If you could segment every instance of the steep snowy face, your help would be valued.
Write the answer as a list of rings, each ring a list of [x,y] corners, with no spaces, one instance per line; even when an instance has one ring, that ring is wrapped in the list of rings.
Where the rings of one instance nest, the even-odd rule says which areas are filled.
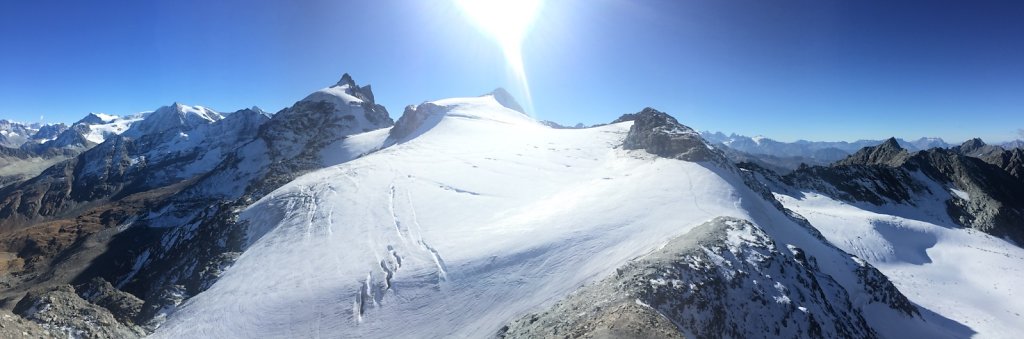
[[[146,238],[137,240],[144,245],[124,250],[119,256],[134,259],[109,263],[118,266],[118,274],[110,278],[120,288],[145,298],[147,303],[140,317],[152,327],[159,326],[165,315],[184,299],[205,290],[234,259],[245,245],[239,235],[245,232],[246,224],[237,220],[239,211],[286,183],[307,172],[349,160],[382,147],[392,121],[384,107],[375,104],[369,86],[359,86],[346,74],[338,84],[319,91],[276,114],[256,129],[230,133],[221,131],[200,133],[201,128],[188,133],[190,141],[192,136],[205,135],[194,140],[206,140],[221,135],[252,136],[241,144],[222,148],[222,161],[209,163],[215,166],[156,207],[136,222],[163,233],[158,239]],[[230,121],[250,117],[262,121],[267,116],[256,108],[231,114],[208,127],[231,126]],[[208,163],[201,158],[194,163]],[[214,152],[204,151],[199,156]]]
[[[186,132],[194,129],[200,126],[207,125],[224,118],[220,113],[204,107],[198,106],[189,106],[178,103],[172,105],[162,107],[151,113],[147,114],[143,120],[131,126],[123,135],[127,137],[135,138],[139,138],[146,135],[151,135],[163,133],[167,131],[180,132]]]
[[[1020,281],[1024,281],[1024,271],[1019,263],[1024,259],[1024,249],[1010,242],[984,233],[962,228],[944,214],[945,199],[917,200],[916,205],[888,204],[879,206],[845,201],[811,190],[801,189],[794,192],[778,192],[778,196],[785,206],[806,217],[831,243],[873,264],[918,305],[937,314],[936,322],[945,317],[947,323],[961,324],[948,328],[947,337],[962,337],[1011,338],[1024,331],[1024,322],[1020,321],[1019,315],[1024,313],[1024,299],[1015,297],[1024,293]],[[944,189],[938,185],[931,188],[936,191]]]
[[[122,117],[98,113],[91,113],[82,119],[63,130],[50,140],[42,142],[37,145],[32,145],[31,149],[38,153],[44,152],[51,149],[87,149],[104,142],[108,138],[121,134],[128,130],[133,124],[142,120],[143,114],[133,115]],[[26,144],[23,148],[30,146]]]
[[[181,306],[153,336],[158,337],[427,337],[485,337],[497,334],[502,325],[530,310],[545,306],[585,284],[607,276],[630,259],[657,249],[667,240],[718,216],[736,217],[760,226],[778,244],[790,244],[815,257],[822,273],[836,280],[830,289],[840,288],[850,295],[850,307],[860,313],[869,308],[876,318],[866,319],[873,329],[885,318],[906,321],[909,333],[926,326],[885,295],[893,291],[857,272],[859,264],[780,210],[760,192],[750,189],[738,170],[710,163],[661,158],[641,150],[621,149],[635,122],[628,121],[589,129],[551,129],[501,104],[492,96],[434,101],[409,108],[388,139],[372,132],[361,143],[395,144],[351,161],[302,175],[244,209],[239,218],[245,227],[243,251],[227,270],[216,270],[217,281]],[[187,238],[194,236],[178,232],[174,237]]]
[[[41,126],[37,124],[24,124],[7,120],[0,120],[0,146],[12,148],[16,148],[29,141]]]
[[[1024,220],[1024,182],[1013,175],[1017,172],[1012,152],[1001,154],[1006,156],[1006,163],[1000,155],[989,163],[980,159],[959,154],[952,150],[938,148],[909,154],[891,140],[878,146],[863,149],[846,159],[828,167],[817,166],[801,168],[780,178],[783,184],[777,186],[780,191],[786,191],[790,185],[798,191],[813,191],[837,199],[854,203],[863,202],[878,206],[893,204],[915,209],[929,205],[931,213],[945,216],[953,220],[957,226],[969,227],[1001,237],[1006,237],[1018,243],[1024,243],[1024,228],[1019,227]],[[932,200],[942,202],[938,207],[931,205]]]
[[[294,158],[311,149],[319,149],[348,135],[375,130],[395,124],[383,106],[376,104],[370,86],[359,87],[347,73],[336,85],[316,91],[292,106],[276,114],[273,119],[261,133],[261,139],[265,140],[273,156],[280,158]]]
[[[56,216],[79,204],[140,192],[174,183],[207,172],[223,160],[224,155],[253,138],[260,125],[270,119],[261,113],[243,111],[230,119],[223,119],[215,122],[202,118],[207,123],[201,124],[193,118],[169,119],[184,123],[172,128],[154,129],[146,126],[155,126],[168,121],[168,116],[192,114],[187,108],[172,106],[172,110],[162,109],[139,122],[131,137],[116,135],[74,157],[69,161],[50,168],[31,180],[7,188],[6,196],[0,203],[3,209],[0,225],[20,222],[46,216]],[[76,123],[78,127],[90,128],[95,125]],[[188,121],[193,121],[194,127],[186,130]],[[106,122],[119,121],[119,118],[107,118]],[[153,134],[140,134],[151,130]],[[51,145],[51,141],[39,147]]]
[[[259,128],[270,119],[264,113],[246,109],[231,114],[226,118],[217,113],[197,106],[193,107],[178,104],[164,107],[147,116],[122,135],[114,137],[86,152],[80,157],[81,167],[82,184],[86,185],[93,180],[104,182],[116,177],[115,182],[132,181],[133,190],[144,190],[162,186],[208,172],[223,160],[225,156],[241,145],[253,139]]]
[[[37,132],[30,137],[30,141],[34,143],[44,143],[48,141],[52,140],[56,138],[63,132],[68,129],[67,125],[63,123],[58,123],[56,124],[50,124],[41,126]]]
[[[453,115],[471,118],[475,118],[504,123],[511,125],[537,125],[538,123],[523,113],[520,105],[503,89],[499,89],[476,98],[470,98],[448,99],[407,106],[404,113],[389,133],[389,142],[400,142],[409,140],[431,129],[447,116]]]

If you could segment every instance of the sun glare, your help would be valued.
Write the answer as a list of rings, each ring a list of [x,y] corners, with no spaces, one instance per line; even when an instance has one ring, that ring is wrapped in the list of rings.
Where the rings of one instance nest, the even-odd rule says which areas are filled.
[[[528,84],[523,63],[522,48],[522,43],[542,4],[542,0],[455,0],[462,12],[477,26],[484,32],[492,37],[500,46],[509,67],[517,79],[525,94],[528,107],[532,106]]]

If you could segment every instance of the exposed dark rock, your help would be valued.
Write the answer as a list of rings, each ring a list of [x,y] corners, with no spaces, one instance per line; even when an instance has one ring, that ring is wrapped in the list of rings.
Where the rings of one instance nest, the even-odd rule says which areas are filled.
[[[123,323],[133,323],[143,306],[143,301],[133,295],[126,293],[115,288],[107,281],[100,277],[95,277],[88,282],[78,286],[75,289],[79,295],[85,300],[98,306],[104,307],[119,321]]]
[[[185,188],[156,207],[146,219],[137,221],[134,228],[149,231],[129,234],[117,239],[118,250],[110,251],[92,264],[95,269],[105,268],[103,276],[120,288],[145,300],[137,321],[149,329],[157,327],[182,301],[207,289],[249,244],[246,232],[248,225],[238,221],[237,214],[248,205],[295,178],[325,165],[320,153],[328,146],[344,139],[349,135],[392,126],[393,122],[384,107],[375,103],[369,86],[360,87],[348,76],[343,76],[338,84],[314,93],[278,113],[260,127],[254,138],[231,153],[213,169],[197,178]],[[361,101],[351,101],[348,96],[355,97]]]
[[[967,156],[982,158],[997,156],[1003,153],[1004,149],[998,146],[992,145],[988,145],[979,138],[974,138],[964,142],[959,146],[952,147],[952,151]]]
[[[909,157],[909,153],[901,147],[895,138],[890,138],[880,144],[872,147],[866,147],[856,152],[845,159],[836,162],[836,165],[880,165],[897,166],[903,162]]]
[[[119,321],[107,309],[91,303],[81,298],[71,286],[65,285],[28,294],[14,309],[14,313],[39,324],[51,332],[62,332],[67,337],[102,338],[136,338],[146,335],[144,331],[136,325]]]
[[[430,126],[428,120],[435,120],[440,119],[440,114],[443,114],[445,108],[432,103],[427,102],[419,105],[410,105],[406,107],[402,115],[391,129],[389,133],[389,140],[396,142],[407,140],[419,131]]]
[[[44,338],[48,339],[55,338],[66,338],[69,336],[61,331],[52,331],[43,327],[36,323],[25,319],[12,313],[7,310],[0,310],[0,338]]]
[[[953,221],[964,227],[970,227],[1001,237],[1006,237],[1020,244],[1024,244],[1024,182],[1012,173],[1021,173],[1019,162],[1020,156],[1010,152],[1001,152],[998,158],[990,158],[991,164],[973,156],[965,156],[961,152],[977,151],[986,147],[979,139],[971,140],[951,150],[935,148],[910,154],[898,147],[894,140],[890,140],[878,146],[865,148],[846,159],[829,166],[813,166],[803,167],[780,178],[784,185],[819,192],[839,199],[853,202],[863,201],[878,205],[889,203],[915,205],[925,197],[947,197],[947,212]],[[970,199],[965,199],[948,193],[953,189],[966,192]]]
[[[690,128],[679,123],[676,119],[669,115],[651,108],[646,108],[639,113],[625,115],[614,122],[633,121],[622,147],[629,150],[643,149],[650,153],[663,157],[672,158],[689,161],[724,161],[724,156],[718,153],[701,138],[699,134]]]
[[[489,94],[500,104],[505,107],[519,112],[525,114],[526,112],[510,93],[503,88],[497,88]]]
[[[878,335],[866,322],[859,307],[854,306],[846,290],[829,276],[818,269],[815,259],[794,246],[780,247],[762,230],[748,221],[721,216],[669,241],[663,248],[635,260],[616,270],[614,275],[599,282],[582,288],[544,312],[527,315],[513,322],[497,334],[501,338],[567,337],[733,337],[791,337],[824,338],[844,337],[871,338]],[[882,274],[866,263],[858,262],[864,270],[862,285],[876,300],[913,317],[919,312]]]

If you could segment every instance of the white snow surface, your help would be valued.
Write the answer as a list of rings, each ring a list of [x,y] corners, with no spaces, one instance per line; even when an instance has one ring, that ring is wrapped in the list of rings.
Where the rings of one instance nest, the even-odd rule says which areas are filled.
[[[132,124],[130,129],[124,132],[125,136],[136,138],[149,134],[157,134],[171,129],[190,130],[200,126],[224,119],[223,115],[211,109],[200,106],[192,106],[176,103],[172,105],[161,107],[155,111],[144,116],[144,119],[135,124]]]
[[[309,173],[271,193],[242,212],[241,219],[250,223],[249,247],[211,288],[187,301],[153,336],[157,338],[214,337],[218,338],[371,337],[421,338],[493,336],[500,327],[522,314],[548,306],[584,284],[606,276],[628,260],[660,247],[669,239],[717,216],[731,216],[756,222],[778,242],[795,245],[816,256],[823,270],[845,286],[860,306],[876,310],[877,317],[899,321],[900,314],[868,302],[855,286],[851,259],[811,236],[741,182],[735,173],[709,165],[655,157],[643,151],[624,151],[619,147],[632,122],[587,129],[551,129],[486,97],[434,101],[445,108],[434,124],[426,124],[410,139],[348,162]],[[377,131],[353,138],[352,150],[333,148],[341,152],[361,152],[386,139]],[[917,324],[904,317],[902,332],[920,330]]]
[[[950,191],[957,197],[963,200],[969,201],[970,197],[968,193],[962,190],[951,188]]]
[[[893,282],[910,300],[943,316],[969,327],[969,331],[959,331],[958,338],[976,332],[976,338],[1013,338],[1024,332],[1024,266],[1024,249],[1001,239],[974,230],[959,228],[945,215],[941,201],[917,201],[918,207],[891,204],[882,206],[856,206],[812,192],[803,192],[799,199],[786,195],[777,195],[784,205],[805,217],[831,242],[846,251],[868,261],[890,278]],[[966,193],[962,196],[954,188],[953,193],[967,200]],[[931,322],[942,322],[933,318]]]
[[[93,143],[99,144],[104,142],[107,138],[114,135],[118,135],[126,131],[135,123],[143,119],[143,115],[141,114],[122,117],[97,113],[92,113],[104,121],[102,124],[88,124],[89,132],[83,135],[85,139]]]
[[[348,93],[350,92],[351,86],[347,84],[342,85],[337,85],[321,89],[307,96],[303,101],[323,101],[332,103],[337,106],[360,105],[364,101]]]

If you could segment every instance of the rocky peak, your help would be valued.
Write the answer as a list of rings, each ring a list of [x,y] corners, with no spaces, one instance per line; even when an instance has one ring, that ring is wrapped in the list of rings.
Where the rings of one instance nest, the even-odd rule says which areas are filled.
[[[83,124],[92,125],[103,124],[111,120],[112,116],[104,114],[94,113],[89,113],[88,115],[79,120],[76,124]]]
[[[707,161],[721,157],[692,129],[679,123],[674,117],[649,107],[637,113],[624,115],[612,123],[634,121],[623,144],[623,149],[643,149],[650,153],[664,157],[690,161]]]
[[[344,73],[340,80],[337,82],[335,86],[344,86],[357,87],[356,83],[348,73]]]
[[[371,106],[375,105],[374,96],[370,85],[363,86],[359,86],[349,74],[345,73],[337,83],[327,88],[322,89],[315,92],[306,97],[301,101],[314,102],[320,101],[329,102],[338,105],[344,105],[358,103],[367,104]]]
[[[973,138],[966,141],[959,146],[959,151],[966,153],[979,149],[987,145],[982,139],[978,138]]]
[[[169,106],[164,106],[149,114],[141,121],[131,126],[123,135],[136,138],[149,134],[156,134],[168,131],[175,131],[182,132],[189,131],[199,126],[209,124],[225,118],[217,112],[207,108],[199,106],[190,106],[175,102]]]
[[[68,129],[67,125],[63,123],[59,123],[55,124],[50,124],[41,126],[36,133],[32,135],[31,139],[40,142],[47,140],[50,140],[55,138],[63,132]]]
[[[351,76],[346,72],[342,77],[333,87],[339,87],[345,89],[345,92],[362,100],[370,104],[375,104],[374,97],[371,86],[372,85],[358,86]]]
[[[641,112],[635,113],[628,113],[624,114],[612,122],[612,124],[636,120],[637,117],[642,114],[659,114],[657,113],[665,114],[650,107],[645,107]]]
[[[986,158],[999,157],[1005,151],[1002,147],[994,145],[988,145],[978,138],[974,138],[964,142],[962,145],[951,148],[953,151],[962,155],[986,159]]]
[[[521,113],[526,114],[525,110],[522,107],[508,91],[503,88],[498,88],[493,91],[485,95],[486,96],[488,95],[493,97],[498,103],[507,108],[517,111]]]
[[[900,145],[898,141],[895,137],[890,137],[877,146],[876,145],[876,149],[893,151],[904,150]]]
[[[891,137],[880,144],[872,147],[865,147],[846,158],[837,162],[836,165],[875,165],[898,166],[904,162],[909,158],[909,153],[903,148],[899,144],[896,138]]]

